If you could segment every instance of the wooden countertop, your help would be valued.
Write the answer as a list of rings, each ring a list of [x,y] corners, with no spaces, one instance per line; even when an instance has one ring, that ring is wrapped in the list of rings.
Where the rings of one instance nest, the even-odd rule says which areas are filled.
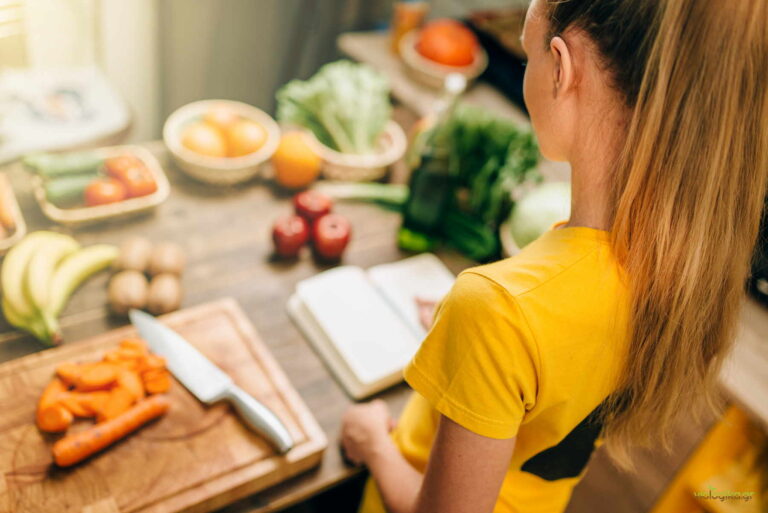
[[[183,306],[190,306],[230,295],[237,300],[326,433],[329,443],[320,467],[225,508],[226,513],[262,513],[274,511],[304,500],[360,472],[343,464],[336,446],[342,414],[351,402],[286,314],[285,305],[297,282],[326,268],[313,263],[308,254],[295,263],[271,260],[271,223],[278,216],[291,211],[290,196],[275,192],[268,184],[256,182],[229,188],[216,188],[195,182],[177,170],[168,161],[167,151],[161,142],[146,145],[160,160],[171,183],[171,197],[154,212],[132,218],[72,229],[56,225],[43,216],[32,196],[29,177],[16,165],[1,169],[8,172],[30,230],[53,229],[73,234],[83,245],[99,242],[118,244],[132,235],[142,235],[156,241],[171,240],[180,243],[187,253],[188,265],[182,280],[185,292]],[[406,257],[396,246],[395,235],[400,222],[399,214],[368,204],[339,204],[336,210],[352,219],[354,234],[343,263],[366,267]],[[109,316],[106,304],[107,273],[99,273],[74,294],[61,319],[66,343],[72,343],[128,323]],[[4,320],[0,320],[0,362],[42,350],[42,346],[32,338],[11,328]],[[381,394],[397,415],[409,394],[408,386],[402,384]],[[472,263],[455,252],[438,253],[448,267],[456,273]]]
[[[728,395],[747,410],[768,430],[768,310],[750,298],[746,302],[742,314],[737,342],[733,352],[724,367],[721,382]],[[420,117],[429,113],[437,96],[436,91],[411,80],[400,59],[389,50],[389,33],[380,31],[342,34],[337,41],[340,50],[352,58],[369,64],[388,76],[395,99]],[[487,108],[500,115],[514,120],[524,126],[531,126],[527,116],[494,87],[481,81],[472,86],[462,99],[468,103]],[[568,180],[570,173],[569,165],[545,160],[539,167],[547,180]]]

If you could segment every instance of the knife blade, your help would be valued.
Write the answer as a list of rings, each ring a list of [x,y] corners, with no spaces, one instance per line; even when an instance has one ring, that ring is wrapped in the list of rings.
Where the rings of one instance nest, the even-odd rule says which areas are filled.
[[[129,318],[140,334],[148,343],[153,352],[165,358],[170,372],[194,395],[203,403],[209,404],[224,400],[229,401],[235,408],[247,425],[255,431],[268,439],[279,452],[284,453],[291,449],[294,443],[290,434],[278,417],[265,406],[235,384],[233,380],[180,335],[147,313],[133,309],[129,313]]]

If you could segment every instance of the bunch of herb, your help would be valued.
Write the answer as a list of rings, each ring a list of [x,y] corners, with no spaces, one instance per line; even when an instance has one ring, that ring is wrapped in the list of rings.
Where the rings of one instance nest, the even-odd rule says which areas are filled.
[[[538,146],[531,131],[520,127],[510,120],[501,118],[482,108],[460,104],[452,118],[442,129],[448,140],[451,153],[448,165],[457,185],[456,202],[459,209],[495,228],[509,214],[514,189],[526,181],[540,181],[541,177],[536,168],[539,156]]]

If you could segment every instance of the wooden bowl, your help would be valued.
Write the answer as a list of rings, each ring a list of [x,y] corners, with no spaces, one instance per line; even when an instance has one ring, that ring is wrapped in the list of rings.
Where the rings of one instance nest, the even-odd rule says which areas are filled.
[[[332,149],[321,143],[310,133],[307,139],[314,152],[323,159],[323,173],[325,177],[332,180],[349,181],[371,181],[379,179],[386,175],[387,169],[404,155],[407,145],[407,141],[404,131],[396,121],[389,120],[386,125],[384,131],[377,142],[377,153],[362,155],[341,153]]]
[[[178,109],[169,116],[164,125],[163,132],[163,139],[170,152],[173,159],[180,169],[191,177],[203,182],[216,185],[230,185],[247,181],[257,175],[265,162],[269,160],[277,148],[280,140],[280,129],[274,119],[262,110],[245,103],[227,100],[204,100],[188,104]],[[189,123],[198,120],[214,106],[225,106],[231,109],[241,117],[257,122],[267,131],[267,138],[261,148],[250,154],[238,157],[212,157],[199,154],[187,148],[181,144],[182,129]]]
[[[43,177],[33,175],[33,185],[34,195],[43,213],[50,219],[58,223],[74,225],[95,222],[142,212],[152,209],[167,199],[170,192],[170,186],[167,178],[155,156],[144,147],[132,145],[99,148],[91,151],[103,159],[129,154],[133,155],[144,163],[157,185],[157,190],[153,193],[143,196],[126,199],[118,202],[94,206],[86,206],[71,208],[60,208],[47,200]]]
[[[485,69],[488,63],[488,58],[484,49],[479,47],[472,64],[465,66],[449,66],[438,63],[423,56],[417,51],[416,46],[419,34],[419,30],[414,30],[404,35],[400,42],[399,48],[401,57],[408,73],[413,79],[426,86],[437,89],[441,89],[447,76],[451,73],[458,73],[464,76],[469,84],[477,78]]]

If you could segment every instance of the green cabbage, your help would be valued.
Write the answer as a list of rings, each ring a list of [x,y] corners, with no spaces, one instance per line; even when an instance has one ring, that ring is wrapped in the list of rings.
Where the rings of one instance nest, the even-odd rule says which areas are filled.
[[[512,235],[518,247],[522,248],[540,236],[557,222],[567,220],[570,214],[571,192],[570,184],[565,182],[550,182],[541,184],[526,194],[513,208],[510,219],[510,224]]]
[[[390,89],[386,78],[369,66],[345,60],[325,64],[310,80],[292,80],[276,92],[277,103],[277,116],[280,121],[300,125],[310,130],[321,143],[339,152],[354,154],[368,154],[375,153],[377,142],[391,116]]]

